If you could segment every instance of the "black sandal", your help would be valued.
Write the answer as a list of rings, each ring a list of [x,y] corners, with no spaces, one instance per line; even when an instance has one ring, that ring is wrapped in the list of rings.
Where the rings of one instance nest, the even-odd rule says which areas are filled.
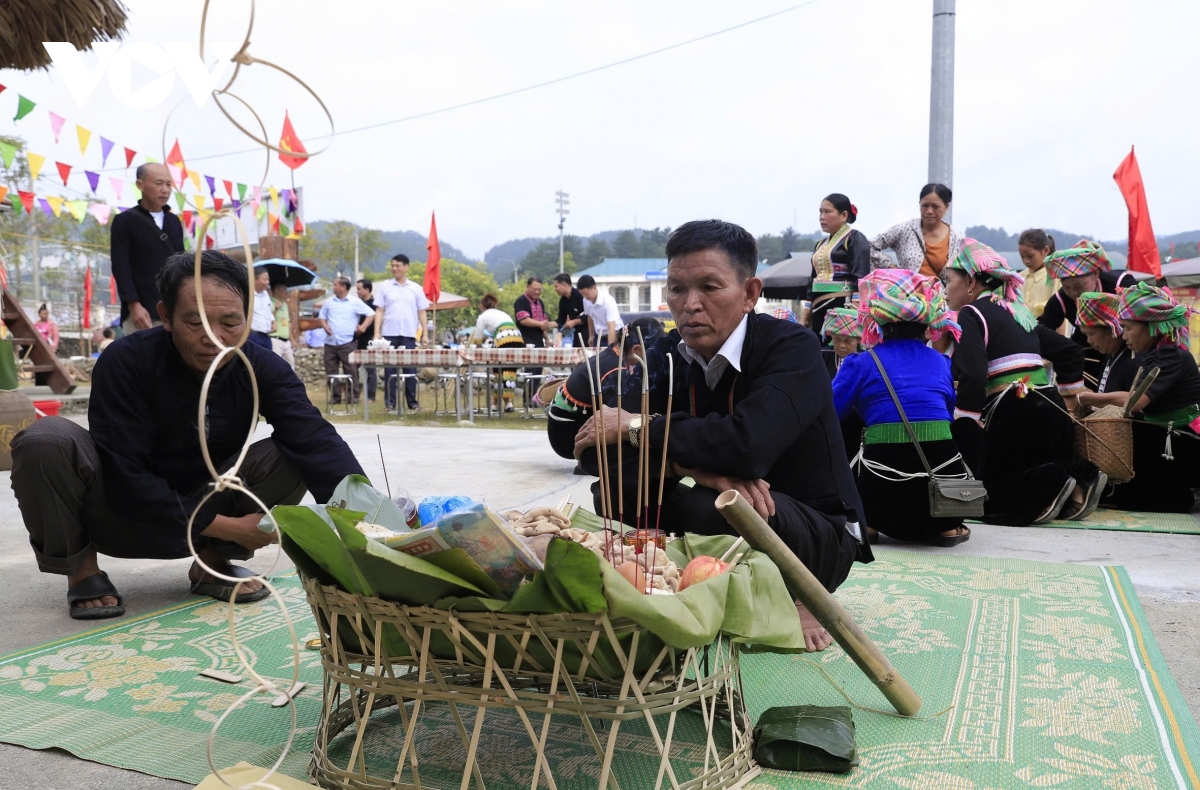
[[[101,571],[84,579],[68,589],[67,596],[70,617],[79,620],[104,619],[123,616],[125,612],[122,598],[105,572]],[[114,597],[119,603],[115,606],[89,607],[78,607],[74,605],[79,602],[98,599],[104,597]]]
[[[207,581],[198,581],[191,584],[190,591],[195,594],[208,596],[220,601],[228,602],[234,593],[235,584],[224,580],[211,578]],[[264,599],[270,595],[270,591],[265,585],[256,591],[239,593],[234,600],[235,604],[251,603]],[[250,578],[258,575],[249,569],[241,566],[230,565],[221,572],[225,575],[243,578]],[[207,575],[204,569],[199,569],[202,574]]]
[[[963,530],[960,534],[952,535],[938,535],[930,539],[927,543],[927,545],[944,548],[950,548],[961,544],[969,540],[971,536],[971,529],[965,525],[956,528]]]

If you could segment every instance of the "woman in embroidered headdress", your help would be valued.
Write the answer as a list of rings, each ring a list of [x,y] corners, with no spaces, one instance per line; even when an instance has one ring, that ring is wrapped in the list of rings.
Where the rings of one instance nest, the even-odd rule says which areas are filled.
[[[830,340],[831,346],[822,349],[822,356],[831,378],[833,378],[847,357],[859,351],[861,333],[857,309],[849,307],[838,307],[827,311],[821,331],[822,337]]]
[[[950,318],[941,287],[935,279],[902,269],[879,269],[860,280],[859,320],[864,341],[872,350],[846,358],[833,383],[834,405],[842,421],[857,413],[865,425],[860,447],[854,450],[852,465],[870,528],[895,539],[949,547],[967,541],[971,532],[960,519],[930,517],[927,474],[885,381],[884,370],[913,429],[930,466],[940,477],[966,476],[962,458],[950,432],[955,400],[949,359],[926,345],[926,336],[936,340],[946,334],[957,335],[960,329]]]
[[[1192,489],[1200,485],[1200,373],[1188,349],[1189,308],[1176,302],[1168,289],[1155,287],[1143,282],[1124,290],[1121,295],[1119,314],[1126,343],[1134,354],[1137,366],[1147,373],[1156,367],[1159,372],[1154,382],[1133,408],[1140,421],[1134,423],[1134,479],[1114,487],[1113,495],[1105,499],[1104,505],[1122,509],[1159,512],[1189,512],[1195,503]],[[1115,391],[1101,396],[1104,404],[1125,405],[1129,391]]]
[[[1077,393],[1075,397],[1078,404],[1084,407],[1100,407],[1110,404],[1124,406],[1124,400],[1118,402],[1112,393],[1128,392],[1132,387],[1138,366],[1134,360],[1134,354],[1123,339],[1123,331],[1119,317],[1120,298],[1114,294],[1096,293],[1083,293],[1076,298],[1077,312],[1076,323],[1085,336],[1090,347],[1101,355],[1101,371],[1095,391],[1087,390]]]
[[[1039,325],[1019,296],[1023,280],[992,248],[968,238],[944,273],[949,306],[957,310],[961,333],[953,355],[953,373],[958,383],[954,431],[969,466],[980,474],[989,492],[984,520],[1017,527],[1046,522],[1058,517],[1082,519],[1094,511],[1108,478],[1088,461],[1074,461],[1073,423],[1064,410],[1064,398],[1082,390],[1082,349],[1063,336]],[[1044,356],[1054,365],[1058,388],[1051,385],[1043,361]]]
[[[1101,355],[1088,347],[1086,336],[1077,323],[1077,297],[1083,293],[1100,293],[1117,294],[1121,288],[1134,284],[1137,280],[1129,272],[1112,272],[1112,264],[1102,246],[1092,241],[1084,239],[1079,241],[1071,248],[1055,251],[1044,258],[1045,270],[1049,277],[1057,279],[1062,286],[1047,301],[1038,322],[1058,332],[1065,321],[1075,328],[1070,337],[1079,345],[1085,348],[1085,386],[1095,391],[1102,368]]]
[[[836,193],[827,196],[820,204],[819,219],[821,230],[829,235],[817,244],[812,256],[813,278],[810,288],[811,310],[808,325],[814,329],[824,326],[826,312],[831,309],[848,306],[851,296],[857,289],[859,279],[871,270],[870,243],[862,233],[851,228],[857,217],[857,209],[844,194]]]

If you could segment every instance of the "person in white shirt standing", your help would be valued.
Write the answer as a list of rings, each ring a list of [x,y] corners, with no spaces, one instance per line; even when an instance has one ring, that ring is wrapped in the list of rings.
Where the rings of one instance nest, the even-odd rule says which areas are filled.
[[[255,273],[251,329],[248,341],[274,352],[273,345],[270,336],[275,330],[274,310],[270,294],[270,279],[268,270],[264,267],[255,267]]]
[[[409,259],[406,255],[398,254],[391,259],[391,268],[394,279],[380,284],[375,294],[376,315],[374,337],[386,339],[394,348],[415,348],[426,324],[426,311],[431,305],[421,286],[408,280]],[[397,368],[385,368],[384,374],[385,388],[385,409],[395,410],[397,394],[395,382],[391,377],[397,373]],[[405,380],[405,395],[409,411],[418,411],[417,389],[414,368],[405,368],[403,372],[411,376]]]
[[[583,275],[578,279],[577,288],[584,299],[584,313],[588,320],[589,328],[589,344],[596,343],[600,332],[607,332],[607,346],[615,346],[618,342],[618,333],[625,325],[613,296],[607,294],[600,295],[594,278],[589,275]]]
[[[324,303],[319,314],[324,329],[327,334],[324,349],[324,367],[326,376],[337,374],[340,366],[353,380],[347,402],[353,403],[357,401],[360,389],[356,365],[350,362],[350,354],[357,350],[356,332],[366,331],[375,315],[359,297],[348,294],[352,283],[348,278],[338,276],[333,283],[334,296]],[[332,387],[331,403],[340,403],[343,389],[340,383]]]

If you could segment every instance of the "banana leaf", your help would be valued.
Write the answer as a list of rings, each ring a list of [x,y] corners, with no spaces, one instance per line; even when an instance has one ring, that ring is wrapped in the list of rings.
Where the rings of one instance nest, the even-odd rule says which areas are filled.
[[[755,728],[755,760],[763,767],[793,771],[819,771],[846,773],[859,762],[856,756],[855,729],[851,710],[844,706],[826,707],[804,705],[772,707],[763,713]]]

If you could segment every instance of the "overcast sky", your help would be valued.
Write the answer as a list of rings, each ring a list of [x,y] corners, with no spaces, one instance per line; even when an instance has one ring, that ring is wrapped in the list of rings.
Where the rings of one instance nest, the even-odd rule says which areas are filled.
[[[926,180],[932,0],[818,0],[786,14],[663,54],[497,101],[339,137],[295,174],[306,195],[306,220],[345,219],[384,229],[427,230],[431,210],[437,210],[440,236],[476,257],[507,238],[555,235],[554,190],[572,194],[567,232],[583,234],[620,227],[675,226],[690,219],[717,215],[758,233],[816,229],[817,206],[825,193],[846,192],[860,209],[859,228],[869,235],[917,213],[917,191]],[[1136,144],[1156,231],[1159,235],[1200,228],[1200,163],[1196,142],[1200,119],[1199,3],[1189,0],[958,0],[954,225],[1051,226],[1105,238],[1123,238],[1128,219],[1111,173]],[[325,100],[339,129],[350,129],[453,105],[610,63],[728,27],[793,5],[797,0],[669,0],[411,2],[355,0],[331,6],[323,0],[260,0],[250,52],[295,72]],[[69,125],[56,147],[43,110],[48,108],[123,145],[162,156],[160,139],[170,106],[188,94],[178,79],[170,101],[152,110],[131,110],[114,101],[106,79],[81,110],[54,69],[34,74],[0,71],[8,109],[18,91],[41,103],[33,115],[14,125],[6,114],[0,132],[25,136],[33,151],[95,170],[100,160],[96,141],[83,159]],[[244,70],[233,90],[252,104],[277,140],[285,108],[312,150],[329,128],[317,105],[283,76],[257,65]],[[127,42],[197,41],[202,0],[125,0],[131,12]],[[177,136],[188,159],[251,148],[210,102],[202,112],[188,99],[169,121],[168,142]],[[259,182],[266,157],[257,152],[195,161],[202,173],[249,183]],[[218,0],[208,34],[212,40],[240,40],[245,27],[244,1]],[[272,156],[269,183],[287,186],[287,170]]]

